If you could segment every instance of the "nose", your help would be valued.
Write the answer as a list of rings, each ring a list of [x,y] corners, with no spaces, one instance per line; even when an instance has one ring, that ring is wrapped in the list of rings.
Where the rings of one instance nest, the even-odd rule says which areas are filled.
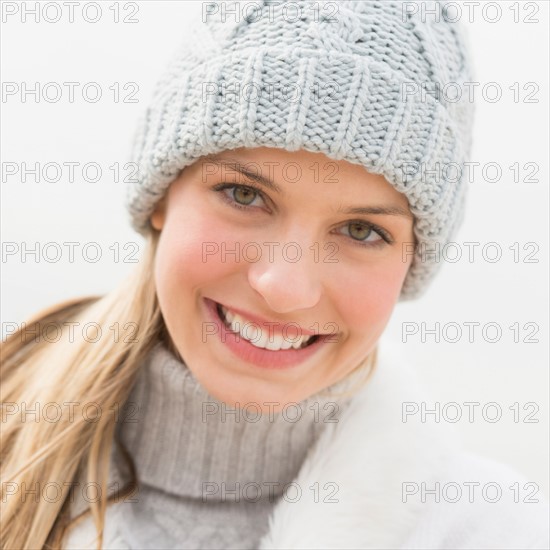
[[[287,313],[299,309],[305,309],[313,307],[319,302],[322,294],[322,287],[319,266],[314,260],[313,253],[308,249],[295,242],[283,245],[270,254],[262,254],[261,260],[250,265],[248,272],[249,283],[263,298],[271,310],[281,313]]]

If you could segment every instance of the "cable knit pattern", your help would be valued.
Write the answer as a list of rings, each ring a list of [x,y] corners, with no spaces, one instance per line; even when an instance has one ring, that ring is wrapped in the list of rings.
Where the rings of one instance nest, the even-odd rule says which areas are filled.
[[[256,0],[258,12],[237,3],[238,16],[227,14],[224,22],[221,10],[230,11],[234,2],[209,3],[205,22],[198,20],[156,86],[151,103],[137,129],[132,155],[139,168],[139,177],[128,189],[127,204],[134,229],[144,234],[154,207],[181,170],[202,156],[241,147],[270,147],[323,153],[334,160],[344,160],[364,166],[370,172],[383,175],[398,191],[406,195],[415,218],[414,231],[419,243],[401,293],[400,301],[420,297],[442,263],[439,254],[430,254],[437,242],[441,248],[454,237],[464,217],[466,182],[464,169],[459,179],[455,172],[446,180],[445,164],[462,167],[470,155],[473,107],[464,88],[460,100],[433,93],[437,84],[472,82],[465,39],[456,23],[447,22],[444,14],[422,18],[420,7],[414,15],[399,1],[300,1],[296,2]],[[423,2],[430,9],[442,9],[439,2]],[[405,93],[404,84],[416,86],[411,93]],[[423,87],[432,93],[419,94]],[[302,9],[298,18],[296,4]]]

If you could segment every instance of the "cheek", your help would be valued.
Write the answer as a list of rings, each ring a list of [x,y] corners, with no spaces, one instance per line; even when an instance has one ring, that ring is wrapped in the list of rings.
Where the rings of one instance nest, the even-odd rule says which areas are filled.
[[[206,285],[230,272],[232,268],[231,255],[226,255],[229,261],[222,261],[222,246],[231,249],[231,244],[224,241],[223,235],[227,233],[222,225],[210,216],[197,214],[197,210],[191,207],[177,211],[177,216],[168,216],[160,237],[155,266],[155,276],[159,298],[164,304],[169,304],[170,298],[182,295]]]
[[[402,284],[408,268],[407,264],[392,259],[391,261],[383,262],[375,266],[370,266],[362,270],[348,270],[347,274],[342,274],[342,285],[338,288],[345,289],[354,289],[353,293],[346,292],[342,302],[344,306],[340,313],[352,331],[359,333],[381,333],[386,325],[400,295]]]

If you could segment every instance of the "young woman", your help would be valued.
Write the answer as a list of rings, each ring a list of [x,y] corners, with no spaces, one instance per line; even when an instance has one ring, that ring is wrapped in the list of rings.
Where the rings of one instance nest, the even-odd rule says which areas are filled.
[[[471,79],[467,53],[458,29],[443,16],[430,22],[401,2],[261,2],[241,14],[239,3],[210,3],[157,88],[137,134],[134,151],[140,179],[128,193],[128,206],[134,228],[146,237],[146,249],[132,276],[108,295],[66,302],[39,314],[2,346],[2,548],[548,548],[547,502],[516,502],[509,488],[527,481],[511,469],[462,451],[446,425],[408,422],[405,412],[426,399],[406,361],[378,344],[397,301],[415,299],[425,291],[440,264],[432,248],[451,240],[463,217],[466,184],[437,177],[438,166],[468,159],[473,105],[419,92],[446,82],[462,83]],[[28,422],[14,412],[22,407],[49,406],[48,421]],[[101,338],[71,338],[71,326],[101,326]],[[51,326],[62,330],[62,339],[48,337]]]

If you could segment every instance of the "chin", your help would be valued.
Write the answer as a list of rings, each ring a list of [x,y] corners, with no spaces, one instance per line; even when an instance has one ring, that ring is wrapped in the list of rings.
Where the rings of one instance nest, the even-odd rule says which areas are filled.
[[[299,395],[292,392],[291,388],[275,387],[272,381],[246,380],[231,374],[226,384],[219,376],[214,380],[210,379],[203,382],[197,377],[208,393],[219,401],[224,403],[229,407],[237,409],[250,409],[251,413],[258,411],[264,413],[281,411],[289,403],[298,402],[308,397],[308,395]]]

